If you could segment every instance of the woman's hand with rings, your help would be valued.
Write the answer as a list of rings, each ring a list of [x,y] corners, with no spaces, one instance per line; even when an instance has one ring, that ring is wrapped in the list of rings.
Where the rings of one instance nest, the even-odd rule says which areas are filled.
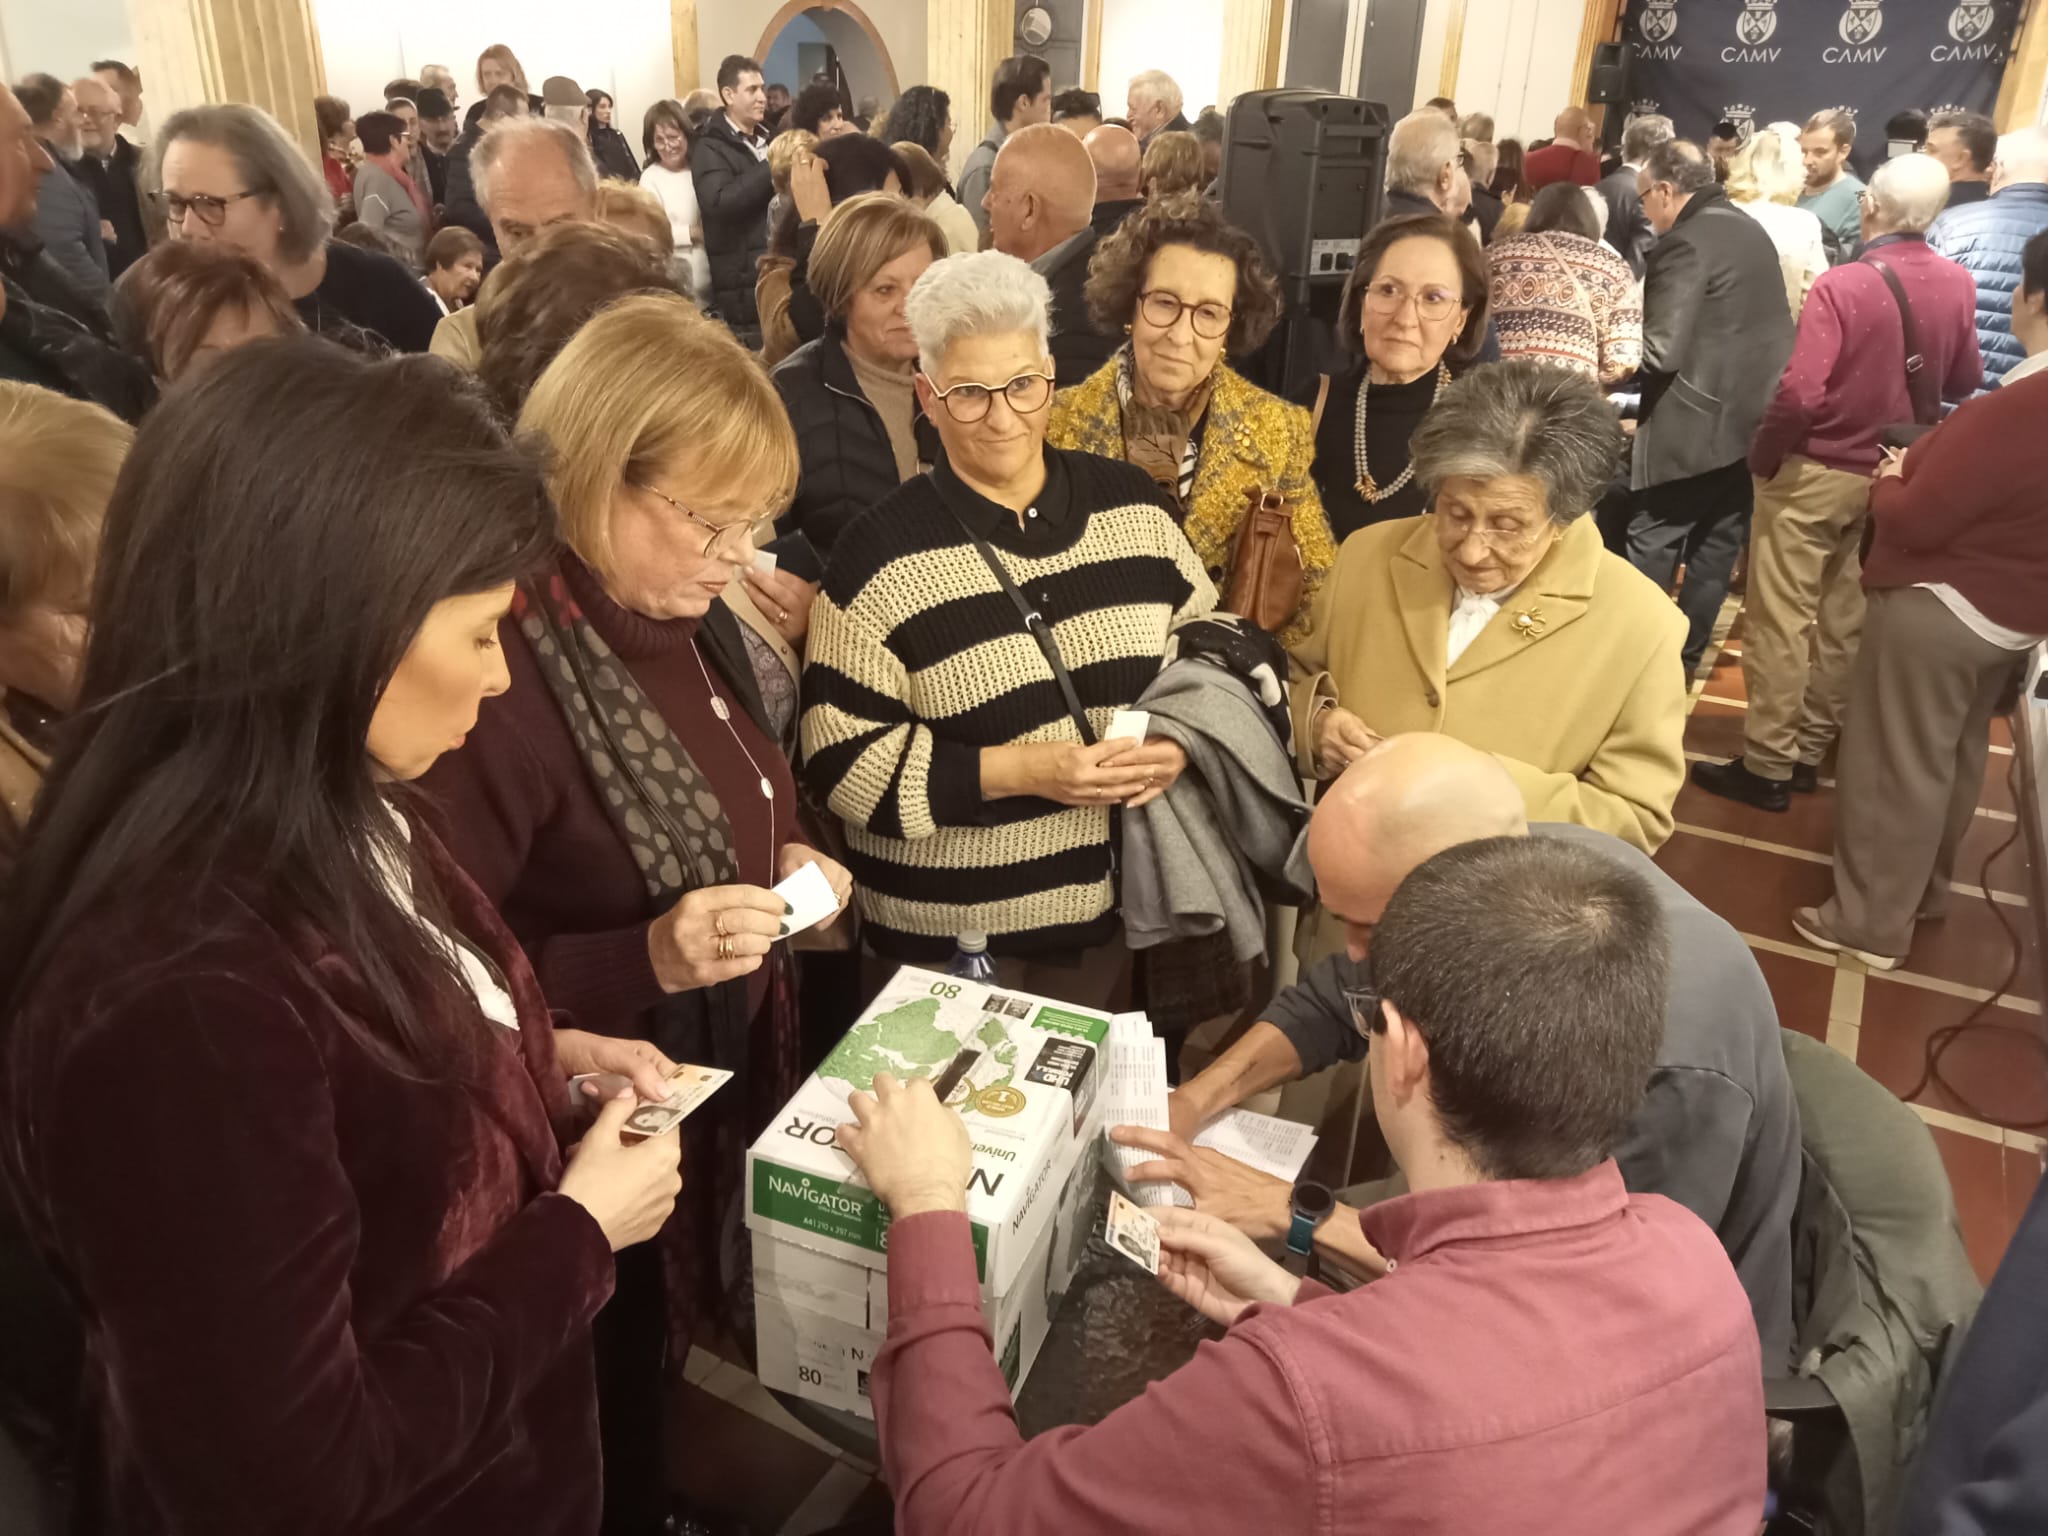
[[[1126,802],[1127,808],[1136,809],[1163,795],[1176,781],[1187,765],[1186,753],[1179,744],[1169,739],[1147,739],[1135,746],[1128,742],[1109,743],[1124,749],[1106,761],[1105,766],[1120,769],[1142,769],[1144,776],[1142,787]]]
[[[775,892],[757,886],[737,884],[692,891],[650,925],[648,937],[649,955],[657,980],[666,992],[678,992],[720,984],[756,971],[782,932],[789,907]]]
[[[810,612],[819,587],[780,570],[769,572],[750,566],[743,572],[748,594],[788,644],[800,649],[808,630]]]

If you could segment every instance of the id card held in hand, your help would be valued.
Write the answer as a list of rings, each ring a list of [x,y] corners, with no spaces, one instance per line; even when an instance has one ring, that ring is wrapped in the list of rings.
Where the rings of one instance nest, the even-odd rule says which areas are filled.
[[[1153,1216],[1118,1192],[1112,1191],[1110,1195],[1105,1238],[1110,1246],[1152,1275],[1158,1275],[1160,1248],[1159,1226]]]
[[[651,1138],[665,1133],[690,1115],[734,1074],[728,1070],[685,1064],[677,1067],[668,1079],[671,1089],[669,1097],[660,1103],[646,1103],[635,1109],[625,1122],[624,1134]]]

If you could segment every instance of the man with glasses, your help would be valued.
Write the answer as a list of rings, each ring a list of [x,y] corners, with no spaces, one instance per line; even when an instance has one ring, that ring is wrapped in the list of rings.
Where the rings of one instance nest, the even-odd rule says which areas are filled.
[[[918,348],[917,398],[945,448],[938,468],[901,485],[839,533],[812,613],[805,671],[804,762],[814,790],[844,821],[868,940],[884,977],[896,964],[944,962],[962,933],[982,932],[1004,983],[1094,1006],[1125,1006],[1131,970],[1114,896],[1115,808],[1141,806],[1167,790],[1187,763],[1175,742],[1102,739],[1116,711],[1130,707],[1162,665],[1170,629],[1215,607],[1216,592],[1146,472],[1122,463],[1045,446],[1054,370],[1047,346],[1047,284],[1023,262],[997,251],[936,261],[911,289],[906,311]]]
[[[1776,249],[1763,227],[1729,202],[1704,151],[1688,140],[1672,140],[1652,150],[1638,178],[1643,211],[1659,237],[1648,255],[1644,287],[1640,419],[1634,442],[1631,485],[1635,508],[1627,530],[1627,558],[1667,591],[1680,564],[1686,573],[1678,601],[1689,625],[1682,657],[1686,679],[1693,677],[1712,635],[1751,516],[1753,491],[1747,460],[1749,446],[1792,348],[1794,332]]]
[[[74,80],[72,90],[79,108],[81,150],[76,169],[98,203],[110,278],[115,280],[149,248],[150,238],[141,183],[143,153],[121,135],[122,110],[119,96],[95,75]]]
[[[1204,1212],[1155,1208],[1158,1282],[1228,1331],[1102,1422],[1020,1438],[983,1315],[964,1200],[971,1138],[926,1082],[877,1075],[874,1093],[854,1093],[838,1139],[889,1212],[889,1335],[870,1379],[880,1445],[903,1536],[1136,1531],[1210,1535],[1582,1531],[1752,1536],[1767,1485],[1758,1343],[1737,1280],[1704,1224],[1669,1200],[1628,1189],[1613,1159],[1654,1056],[1671,936],[1644,875],[1589,848],[1540,838],[1495,837],[1445,849],[1417,865],[1383,901],[1371,959],[1372,1116],[1413,1192],[1369,1211],[1330,1215],[1388,1258],[1386,1280],[1338,1294]],[[1300,1185],[1301,1208],[1329,1208],[1327,1189]]]
[[[1644,1093],[1613,1153],[1631,1191],[1666,1195],[1715,1228],[1749,1297],[1769,1373],[1788,1370],[1791,1344],[1791,1223],[1800,1180],[1799,1121],[1781,1051],[1775,1006],[1766,982],[1742,937],[1638,851],[1603,833],[1575,825],[1526,822],[1521,793],[1496,758],[1443,735],[1394,736],[1349,768],[1322,799],[1311,824],[1309,852],[1323,904],[1345,925],[1346,953],[1319,961],[1274,998],[1259,1023],[1170,1099],[1174,1135],[1124,1128],[1116,1139],[1162,1153],[1133,1174],[1177,1180],[1210,1212],[1257,1239],[1284,1239],[1289,1225],[1288,1186],[1189,1141],[1205,1122],[1255,1094],[1368,1056],[1368,1035],[1379,1014],[1370,979],[1375,927],[1409,872],[1444,850],[1481,839],[1522,836],[1590,851],[1644,882],[1660,910],[1672,945],[1660,1040]],[[1317,1251],[1355,1275],[1376,1277],[1387,1267],[1361,1234],[1354,1209],[1405,1192],[1397,1181],[1377,1181],[1339,1192],[1345,1203],[1316,1232]],[[1581,1044],[1565,1033],[1527,1040],[1519,1070],[1538,1077],[1569,1072]]]
[[[59,173],[15,93],[0,83],[0,378],[19,380],[102,405],[129,422],[137,421],[154,395],[148,367],[116,346],[106,313],[64,273],[33,234],[39,189],[47,176]]]
[[[1100,236],[1092,223],[1096,191],[1095,167],[1087,149],[1071,132],[1052,124],[1033,124],[1010,134],[997,154],[985,202],[993,248],[1026,262],[1046,279],[1051,291],[1050,346],[1058,389],[1081,384],[1114,354],[1120,340],[1094,326],[1084,294],[1090,266]]]
[[[39,188],[33,228],[45,251],[94,303],[104,308],[112,296],[101,211],[89,187],[76,168],[81,152],[81,116],[73,91],[51,75],[34,73],[21,82],[16,92],[50,161]]]

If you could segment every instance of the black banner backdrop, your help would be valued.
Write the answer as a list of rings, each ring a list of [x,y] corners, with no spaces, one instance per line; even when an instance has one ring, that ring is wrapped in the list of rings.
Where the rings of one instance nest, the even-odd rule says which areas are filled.
[[[1854,159],[1866,169],[1885,158],[1884,128],[1887,118],[1904,109],[1992,111],[2017,22],[2020,0],[1630,0],[1624,36],[1633,49],[1628,89],[1631,112],[1660,112],[1672,118],[1679,134],[1703,143],[1716,121],[1731,120],[1745,137],[1757,127],[1780,118],[1801,124],[1816,111],[1841,107],[1856,116],[1860,128]]]

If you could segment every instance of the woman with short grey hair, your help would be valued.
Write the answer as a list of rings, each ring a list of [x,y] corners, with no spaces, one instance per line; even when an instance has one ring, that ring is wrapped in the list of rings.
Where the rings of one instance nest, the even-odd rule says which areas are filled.
[[[813,788],[844,819],[868,943],[884,963],[945,961],[962,933],[984,934],[1005,983],[1089,1004],[1117,1003],[1127,996],[1130,965],[1117,911],[1110,850],[1115,806],[1137,807],[1165,792],[1186,765],[1177,743],[1105,739],[1114,713],[1131,706],[1162,665],[1170,629],[1213,608],[1217,594],[1146,472],[1123,463],[1045,446],[1054,370],[1047,348],[1048,290],[1044,279],[1015,257],[989,251],[935,261],[915,283],[906,309],[919,354],[916,395],[946,449],[938,466],[901,484],[841,531],[812,612],[804,691],[805,768]]]
[[[1430,501],[1423,516],[1370,526],[1346,541],[1317,603],[1310,636],[1295,648],[1297,733],[1305,772],[1331,778],[1387,735],[1436,730],[1496,755],[1522,788],[1530,819],[1573,822],[1605,830],[1651,853],[1669,836],[1685,768],[1682,746],[1686,690],[1680,657],[1686,624],[1665,593],[1605,547],[1590,511],[1611,477],[1623,441],[1619,424],[1595,381],[1582,372],[1524,359],[1475,370],[1447,387],[1412,439],[1413,463]]]
[[[252,258],[277,276],[308,329],[376,350],[426,351],[439,316],[438,306],[403,264],[392,257],[331,240],[335,206],[320,176],[297,145],[269,113],[242,103],[189,108],[171,115],[157,136],[160,190],[151,192],[166,214],[170,238],[220,246]]]

